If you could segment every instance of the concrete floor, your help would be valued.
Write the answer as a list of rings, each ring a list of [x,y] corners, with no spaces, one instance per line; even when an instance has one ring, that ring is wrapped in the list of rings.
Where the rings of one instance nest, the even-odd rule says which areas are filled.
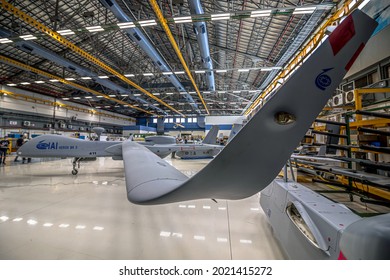
[[[202,200],[157,206],[138,206],[127,201],[122,161],[114,161],[110,158],[100,158],[96,161],[82,163],[78,176],[71,175],[71,159],[51,160],[33,159],[32,163],[26,164],[19,162],[14,163],[12,156],[7,159],[7,166],[0,166],[0,259],[165,259],[284,259],[285,257],[268,224],[265,215],[259,205],[258,195],[239,201],[222,201]],[[184,160],[165,158],[190,177],[207,164],[208,160]]]

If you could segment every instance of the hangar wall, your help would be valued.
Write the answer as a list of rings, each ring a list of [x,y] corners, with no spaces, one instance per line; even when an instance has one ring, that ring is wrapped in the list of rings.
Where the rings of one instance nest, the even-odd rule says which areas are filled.
[[[94,114],[82,111],[92,109],[89,107],[61,100],[56,100],[53,98],[39,94],[12,87],[4,86],[0,86],[0,90],[4,90],[13,93],[20,94],[38,99],[46,100],[49,102],[55,102],[80,108],[80,111],[73,110],[60,106],[51,106],[42,102],[32,102],[23,100],[15,99],[4,94],[0,94],[0,108],[3,110],[9,110],[15,112],[42,116],[51,118],[55,115],[55,119],[61,119],[65,120],[74,119],[95,123],[102,123],[120,126],[135,125],[135,119],[127,116],[96,109],[93,109],[98,113]],[[105,113],[114,116],[101,115]],[[22,126],[19,122],[16,126]]]
[[[369,66],[376,64],[389,57],[390,35],[390,25],[385,28],[373,36],[368,42],[366,46],[349,71],[345,77],[346,79],[364,70]]]

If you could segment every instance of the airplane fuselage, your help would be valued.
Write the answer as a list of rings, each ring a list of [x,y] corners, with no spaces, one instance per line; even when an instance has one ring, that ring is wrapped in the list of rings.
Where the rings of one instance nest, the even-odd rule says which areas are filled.
[[[107,152],[106,149],[114,145],[122,143],[118,141],[90,141],[56,135],[43,135],[32,139],[17,150],[18,156],[27,157],[60,157],[64,158],[69,157],[93,157],[116,156],[111,152]]]

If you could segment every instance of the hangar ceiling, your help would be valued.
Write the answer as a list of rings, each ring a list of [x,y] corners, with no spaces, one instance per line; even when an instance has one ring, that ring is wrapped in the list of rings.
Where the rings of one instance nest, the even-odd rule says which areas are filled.
[[[204,1],[190,0],[138,1],[122,0],[25,0],[3,1],[0,13],[0,83],[56,97],[59,100],[68,100],[99,109],[136,117],[151,115],[242,115],[252,103],[324,20],[331,15],[338,0],[260,0]],[[162,14],[164,21],[178,47],[173,46],[157,15],[158,11]],[[48,36],[51,31],[57,31],[61,36]],[[35,21],[42,27],[37,28]],[[28,20],[25,14],[33,19]]]

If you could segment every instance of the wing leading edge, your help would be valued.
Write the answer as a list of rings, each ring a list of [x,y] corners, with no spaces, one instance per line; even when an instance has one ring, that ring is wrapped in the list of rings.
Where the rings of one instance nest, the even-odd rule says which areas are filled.
[[[336,88],[338,86],[376,27],[377,23],[358,9],[347,18],[343,21],[329,37],[285,83],[278,91],[241,130],[216,158],[194,176],[189,179],[173,167],[136,143],[132,142],[125,142],[123,148],[123,156],[125,164],[126,185],[129,201],[138,204],[163,204],[189,200],[209,198],[218,199],[242,199],[250,196],[262,190],[274,179]],[[137,158],[137,164],[131,164],[131,158]]]

